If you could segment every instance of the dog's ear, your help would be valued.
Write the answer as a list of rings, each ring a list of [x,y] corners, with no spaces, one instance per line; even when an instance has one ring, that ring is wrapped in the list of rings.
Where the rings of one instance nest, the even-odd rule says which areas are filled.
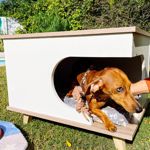
[[[94,92],[94,93],[100,89],[101,87],[102,89],[103,83],[103,82],[101,78],[99,77],[93,78],[93,72],[89,72],[85,80],[84,77],[85,73],[82,73],[77,76],[77,80],[80,85],[81,86],[84,93],[88,93],[86,92],[90,90],[90,92]]]
[[[102,88],[103,84],[103,83],[102,79],[98,79],[96,80],[91,83],[90,83],[89,87],[90,85],[90,92],[96,93],[95,92]]]
[[[85,73],[79,73],[81,74],[77,75],[77,80],[79,84],[82,82],[83,77]]]
[[[85,94],[87,91],[87,79],[85,78],[84,80],[84,77],[85,73],[81,73],[77,76],[77,80],[83,91]]]

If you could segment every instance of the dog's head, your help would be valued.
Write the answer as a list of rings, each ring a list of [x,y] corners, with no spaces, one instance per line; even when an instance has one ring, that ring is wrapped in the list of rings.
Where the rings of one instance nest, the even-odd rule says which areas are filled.
[[[142,111],[142,107],[140,105],[133,96],[130,91],[131,82],[128,78],[126,74],[121,70],[117,68],[106,68],[100,71],[96,71],[94,70],[87,73],[83,73],[79,75],[78,75],[77,79],[83,89],[84,93],[87,93],[87,91],[94,93],[99,90],[101,90],[113,100],[118,104],[122,106],[126,111],[131,112],[136,112],[138,113]]]

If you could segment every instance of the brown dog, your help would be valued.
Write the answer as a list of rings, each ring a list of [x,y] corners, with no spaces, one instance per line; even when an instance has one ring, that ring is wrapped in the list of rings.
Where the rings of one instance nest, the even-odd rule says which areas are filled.
[[[105,105],[105,104],[110,98],[118,104],[122,106],[127,112],[133,112],[140,113],[142,110],[142,108],[139,103],[138,103],[130,92],[131,81],[130,81],[125,73],[121,70],[117,68],[106,68],[104,69],[99,71],[93,70],[89,70],[85,72],[80,74],[77,76],[77,80],[83,91],[89,106],[89,111],[99,117],[103,122],[107,130],[112,131],[116,131],[116,127],[112,122],[100,108]],[[66,95],[71,95],[71,90],[70,92]]]

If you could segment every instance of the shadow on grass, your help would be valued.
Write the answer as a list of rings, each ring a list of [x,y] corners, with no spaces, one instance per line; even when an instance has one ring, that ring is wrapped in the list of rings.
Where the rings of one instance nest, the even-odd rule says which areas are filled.
[[[32,143],[28,143],[28,148],[25,150],[34,150],[34,144]]]
[[[73,126],[60,123],[51,121],[50,120],[46,120],[41,118],[34,118],[40,120],[41,121],[49,123],[55,126],[56,124],[56,126],[60,126],[66,128],[72,129],[76,131],[83,132],[89,134],[96,135],[97,136],[101,136],[107,138],[112,139],[112,137],[108,135],[100,133],[99,133],[92,131],[84,129],[77,127],[75,127]]]
[[[150,103],[149,103],[146,110],[144,117],[150,117]]]
[[[34,150],[34,144],[32,143],[28,143],[28,148],[25,150]]]

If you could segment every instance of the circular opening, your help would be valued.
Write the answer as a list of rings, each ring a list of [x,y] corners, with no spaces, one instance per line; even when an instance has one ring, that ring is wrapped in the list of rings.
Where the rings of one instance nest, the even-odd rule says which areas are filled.
[[[104,58],[86,57],[68,57],[59,62],[54,72],[54,86],[59,97],[63,100],[63,99],[69,90],[74,87],[72,87],[74,82],[76,82],[76,78],[79,73],[84,72],[92,66],[92,69],[99,70],[100,70],[106,67],[117,67],[121,69],[128,75],[129,79],[133,82],[135,82],[141,79],[142,71],[141,67],[142,65],[142,61],[143,61],[141,56],[136,56],[138,57],[128,58]]]

